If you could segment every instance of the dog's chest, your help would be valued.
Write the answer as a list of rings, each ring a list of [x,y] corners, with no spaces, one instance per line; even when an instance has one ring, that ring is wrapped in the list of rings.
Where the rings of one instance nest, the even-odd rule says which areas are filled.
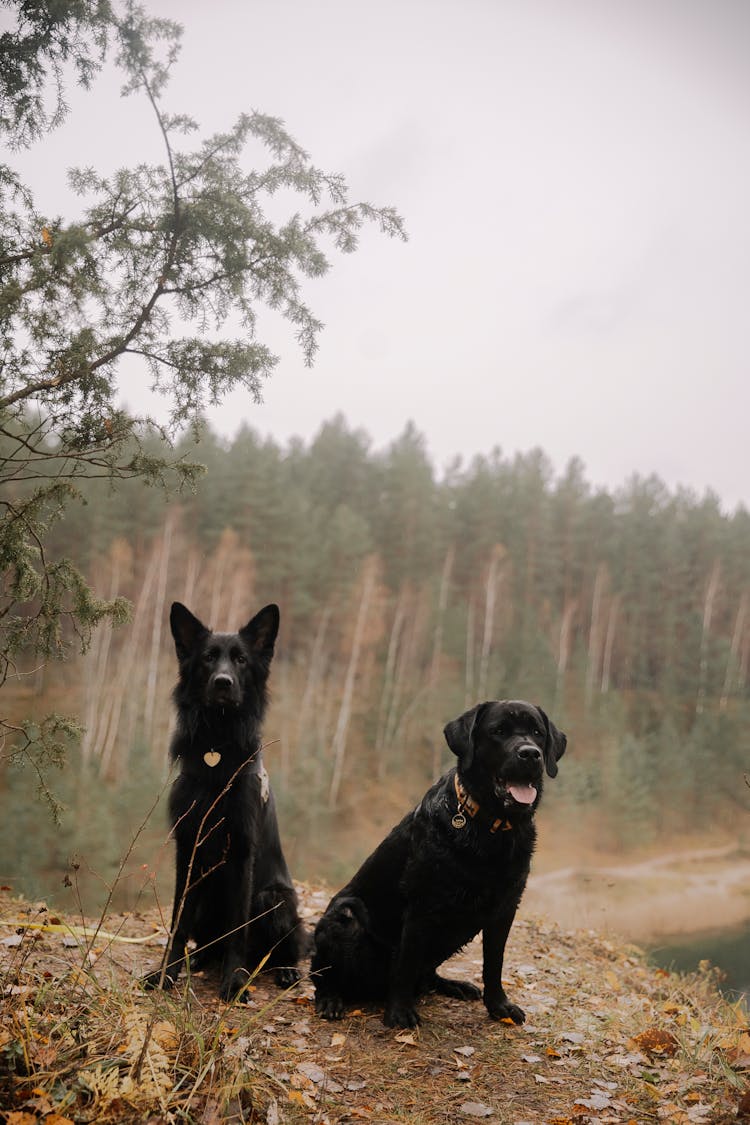
[[[230,855],[237,857],[245,856],[252,847],[268,797],[267,774],[246,774],[234,778],[228,788],[221,784],[222,778],[219,770],[212,770],[209,779],[183,774],[175,780],[170,803],[171,818],[176,834],[195,857],[195,861],[202,870],[212,867]]]

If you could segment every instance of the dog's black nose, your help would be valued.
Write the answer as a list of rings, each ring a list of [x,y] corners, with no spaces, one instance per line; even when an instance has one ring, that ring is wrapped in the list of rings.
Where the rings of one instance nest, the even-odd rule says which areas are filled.
[[[528,763],[535,763],[541,761],[541,751],[536,745],[530,744],[523,744],[518,751],[518,755],[521,760]]]
[[[217,674],[213,681],[213,689],[219,692],[226,692],[231,691],[233,684],[232,678],[227,674]]]

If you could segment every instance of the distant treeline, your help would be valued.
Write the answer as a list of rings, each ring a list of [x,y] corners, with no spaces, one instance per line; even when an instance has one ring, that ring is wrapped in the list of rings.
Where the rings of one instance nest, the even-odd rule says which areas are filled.
[[[541,704],[569,734],[571,748],[557,785],[557,808],[592,811],[606,837],[636,841],[667,828],[709,824],[718,811],[747,803],[742,773],[750,768],[748,664],[750,660],[750,516],[744,508],[725,515],[716,496],[669,490],[656,477],[634,478],[614,493],[591,488],[577,459],[558,477],[541,450],[505,458],[500,451],[452,466],[439,478],[427,455],[424,439],[411,424],[385,451],[374,451],[367,435],[335,417],[309,445],[296,440],[283,447],[244,428],[229,442],[208,431],[190,456],[208,467],[196,493],[167,501],[159,490],[125,482],[112,492],[100,482],[83,483],[87,502],[73,506],[52,532],[50,548],[80,563],[101,595],[126,594],[135,605],[132,624],[116,631],[101,629],[88,656],[40,675],[19,700],[20,706],[76,705],[87,727],[79,768],[121,780],[134,753],[160,769],[164,759],[174,665],[167,623],[169,602],[181,599],[214,628],[237,627],[268,600],[281,604],[282,629],[272,682],[268,756],[290,829],[308,865],[325,853],[332,831],[372,824],[412,798],[450,757],[440,735],[445,722],[475,701],[492,697],[523,696]]]

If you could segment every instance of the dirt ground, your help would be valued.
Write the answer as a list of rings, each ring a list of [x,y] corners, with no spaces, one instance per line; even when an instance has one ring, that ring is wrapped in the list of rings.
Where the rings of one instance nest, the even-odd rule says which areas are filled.
[[[158,961],[166,938],[158,913],[113,914],[101,919],[98,933],[81,931],[82,920],[52,915],[43,904],[27,904],[0,893],[0,1116],[9,1125],[78,1125],[85,1122],[119,1125],[195,1125],[371,1122],[375,1125],[447,1125],[483,1116],[500,1125],[645,1125],[655,1122],[719,1125],[740,1121],[744,1103],[750,1115],[750,1037],[746,1012],[722,1001],[711,972],[683,980],[648,965],[637,950],[589,928],[565,928],[533,913],[537,895],[548,896],[553,879],[534,887],[508,942],[505,988],[528,1015],[523,1027],[490,1021],[481,1003],[428,996],[421,1005],[422,1027],[408,1033],[386,1029],[377,1005],[349,1010],[341,1022],[326,1023],[315,1016],[310,979],[282,993],[261,972],[250,986],[247,1003],[221,1004],[213,976],[197,975],[170,994],[142,992],[137,979]],[[448,973],[479,982],[482,952],[476,941],[450,962]],[[304,918],[311,927],[328,902],[328,889],[300,886]],[[558,887],[571,876],[558,872]]]

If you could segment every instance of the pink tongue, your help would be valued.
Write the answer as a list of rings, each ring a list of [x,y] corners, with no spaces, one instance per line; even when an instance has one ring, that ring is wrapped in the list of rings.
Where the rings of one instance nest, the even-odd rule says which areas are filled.
[[[537,795],[537,791],[531,784],[509,784],[507,788],[512,797],[520,804],[532,804]]]

